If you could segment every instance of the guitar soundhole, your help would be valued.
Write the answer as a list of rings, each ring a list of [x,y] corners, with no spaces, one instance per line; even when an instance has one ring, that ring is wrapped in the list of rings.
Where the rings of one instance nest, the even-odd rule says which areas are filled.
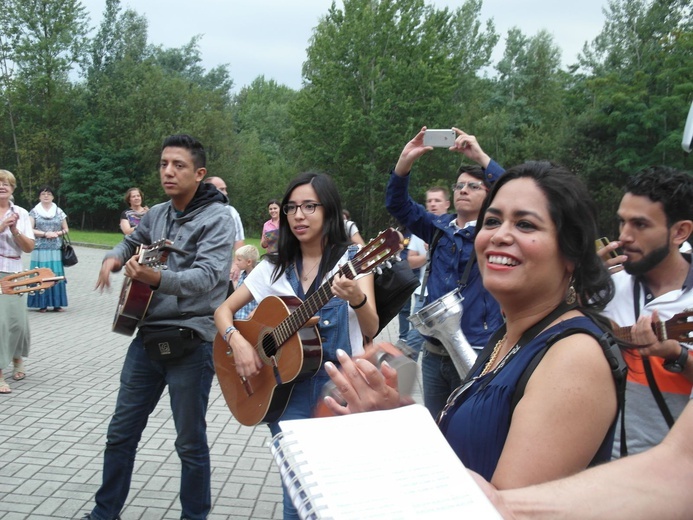
[[[267,359],[262,360],[268,362],[271,357],[277,355],[278,349],[276,343],[272,334],[265,334],[262,339],[262,351],[261,356]]]

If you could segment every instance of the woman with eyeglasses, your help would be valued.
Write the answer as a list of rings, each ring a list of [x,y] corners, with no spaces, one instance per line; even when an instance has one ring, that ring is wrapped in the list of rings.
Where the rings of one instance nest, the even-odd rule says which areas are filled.
[[[0,278],[23,270],[22,253],[29,253],[33,250],[35,242],[29,212],[13,203],[13,195],[16,185],[16,178],[9,170],[0,169]],[[12,380],[19,381],[26,377],[23,358],[28,356],[30,347],[30,334],[28,314],[21,295],[0,294],[0,329],[2,335],[0,341],[0,395],[11,393],[11,389],[3,374],[3,369],[9,365],[11,359],[13,365]]]
[[[234,326],[233,314],[254,299],[261,303],[251,320],[261,320],[262,300],[270,295],[305,299],[321,287],[350,256],[347,248],[350,243],[345,231],[339,194],[333,180],[327,174],[303,173],[290,182],[280,205],[279,241],[276,255],[268,255],[248,276],[245,281],[215,312],[215,322],[218,330],[233,352],[234,367],[240,379],[251,386],[263,363],[254,345],[258,338],[244,338]],[[337,274],[330,289],[334,297],[317,312],[317,325],[322,347],[323,361],[337,362],[336,351],[340,349],[354,356],[364,353],[363,337],[372,338],[377,331],[379,322],[375,307],[373,278],[370,274],[355,281]],[[329,379],[323,367],[315,375],[295,384],[286,408],[280,418],[284,420],[308,418],[312,416],[319,401],[323,387]],[[284,500],[284,518],[299,518],[285,489]],[[273,435],[280,432],[278,419],[268,425]]]
[[[583,183],[573,174],[548,162],[531,162],[509,169],[496,183],[482,207],[474,245],[484,286],[500,305],[507,322],[493,335],[463,384],[454,392],[437,420],[442,432],[464,465],[502,489],[516,488],[560,478],[610,459],[618,406],[615,378],[598,340],[607,326],[597,315],[613,296],[613,282],[593,246],[597,236],[596,209]],[[327,397],[326,405],[337,414],[391,407],[400,402],[393,370],[385,366],[381,372],[363,360],[354,362],[340,352],[341,372],[329,363],[326,369],[348,402],[346,407]],[[618,349],[609,353],[622,362]],[[524,374],[529,376],[523,391],[521,381]]]

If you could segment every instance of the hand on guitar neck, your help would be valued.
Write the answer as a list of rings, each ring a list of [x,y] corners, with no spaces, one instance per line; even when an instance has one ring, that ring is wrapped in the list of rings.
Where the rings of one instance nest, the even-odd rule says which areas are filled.
[[[124,272],[125,276],[137,281],[145,284],[155,289],[160,285],[161,279],[161,270],[153,268],[148,265],[140,263],[139,255],[135,255],[126,262]]]
[[[691,335],[693,328],[693,311],[687,311],[677,314],[665,322],[660,321],[658,313],[656,309],[650,316],[642,315],[632,327],[614,327],[614,334],[620,339],[632,345],[632,348],[637,348],[640,354],[646,356],[655,356],[667,359],[677,358],[681,351],[680,343],[693,343]]]
[[[112,328],[114,332],[126,335],[132,335],[141,319],[145,316],[155,288],[159,285],[161,278],[160,270],[165,269],[169,252],[175,252],[181,254],[186,254],[185,252],[173,247],[170,240],[162,239],[148,246],[141,246],[136,254],[125,263],[125,276]],[[103,262],[96,288],[102,289],[110,286],[110,272],[120,267],[120,260],[113,258],[108,258]]]

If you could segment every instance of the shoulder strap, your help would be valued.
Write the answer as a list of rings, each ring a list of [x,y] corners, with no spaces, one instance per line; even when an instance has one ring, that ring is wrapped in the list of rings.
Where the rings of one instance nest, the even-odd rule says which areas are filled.
[[[428,280],[431,269],[432,260],[433,254],[440,239],[443,233],[443,232],[440,228],[436,228],[428,250],[427,259],[425,270],[421,285],[419,297],[419,301],[423,302],[425,297],[426,292],[425,290]]]
[[[313,293],[322,285],[322,280],[337,264],[344,254],[348,249],[349,245],[335,245],[328,250],[326,255],[324,255],[319,268],[318,274],[316,277],[316,283],[314,283],[306,294],[306,298]]]
[[[474,247],[465,267],[462,278],[459,285],[461,288],[465,288],[470,275],[471,269],[473,265],[476,261],[476,253]]]
[[[609,364],[615,382],[617,393],[617,402],[621,417],[621,437],[620,448],[622,457],[627,455],[627,449],[625,425],[625,399],[627,368],[618,344],[610,332],[606,331],[599,335],[587,328],[574,327],[555,334],[548,339],[545,346],[534,356],[519,378],[511,403],[510,414],[511,418],[517,405],[524,394],[526,386],[534,371],[550,347],[560,340],[577,333],[587,334],[595,338],[600,345]]]
[[[562,302],[546,316],[525,331],[517,343],[520,347],[525,345],[541,332],[548,324],[552,322],[565,312],[576,307],[576,304],[569,304]],[[490,338],[484,348],[478,356],[473,366],[468,373],[465,382],[470,379],[480,366],[487,362],[497,342],[506,333],[506,326],[504,323]],[[489,383],[494,374],[487,376],[485,384]]]
[[[653,372],[649,358],[641,355],[644,370],[651,393],[665,421],[670,429],[674,423],[674,418],[659,388]],[[640,308],[639,304],[640,296],[640,280],[636,277],[634,281],[633,294],[634,314],[637,322],[640,314]]]

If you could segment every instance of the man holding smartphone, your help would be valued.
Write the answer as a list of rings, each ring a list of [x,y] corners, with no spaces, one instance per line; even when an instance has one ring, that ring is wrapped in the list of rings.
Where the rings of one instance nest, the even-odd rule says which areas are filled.
[[[473,262],[473,244],[477,217],[491,183],[504,173],[503,169],[482,150],[475,137],[453,128],[458,137],[448,150],[463,154],[481,166],[462,166],[459,170],[453,192],[454,214],[435,215],[413,200],[408,193],[409,175],[415,161],[434,147],[424,144],[426,126],[406,144],[390,177],[386,193],[386,206],[391,215],[425,242],[431,244],[436,235],[440,236],[430,258],[431,267],[427,283],[426,306],[458,288],[469,262]],[[479,351],[485,345],[489,337],[503,322],[499,306],[483,287],[478,267],[472,263],[467,282],[461,289],[464,300],[464,310],[460,323],[461,328],[470,344]],[[422,368],[424,404],[435,418],[442,409],[452,391],[460,385],[460,377],[447,351],[436,338],[426,337],[423,346]]]

